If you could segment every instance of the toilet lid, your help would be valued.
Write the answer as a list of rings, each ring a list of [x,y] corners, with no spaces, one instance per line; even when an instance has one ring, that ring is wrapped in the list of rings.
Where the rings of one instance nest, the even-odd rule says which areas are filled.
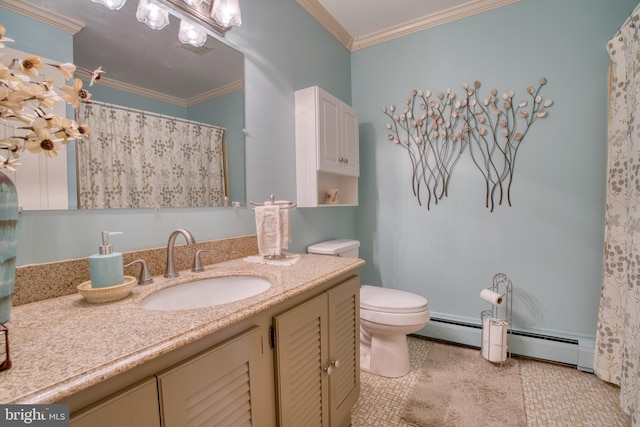
[[[380,311],[388,313],[411,313],[422,312],[428,309],[428,301],[422,296],[405,291],[374,286],[363,285],[360,289],[360,308],[375,311]]]

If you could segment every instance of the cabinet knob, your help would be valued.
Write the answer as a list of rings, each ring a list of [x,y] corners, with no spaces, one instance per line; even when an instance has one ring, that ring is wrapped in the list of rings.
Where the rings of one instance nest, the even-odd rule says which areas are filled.
[[[341,363],[339,360],[335,360],[331,362],[330,366],[329,366],[325,368],[324,369],[328,376],[332,374],[334,369],[338,369],[341,365]]]
[[[342,157],[338,157],[340,158],[338,159],[340,163],[344,163],[345,161],[346,160]]]
[[[347,164],[348,162],[348,158],[344,158],[344,163]]]

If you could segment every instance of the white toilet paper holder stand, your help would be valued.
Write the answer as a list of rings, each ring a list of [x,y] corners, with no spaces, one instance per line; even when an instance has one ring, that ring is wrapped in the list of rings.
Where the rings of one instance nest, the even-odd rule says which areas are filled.
[[[480,316],[482,328],[481,345],[481,353],[488,361],[503,363],[506,359],[511,357],[512,311],[512,305],[513,289],[511,280],[503,273],[497,273],[493,278],[492,286],[486,289],[492,292],[502,295],[500,302],[495,304],[491,304],[491,309],[482,311]],[[492,325],[500,326],[502,331],[506,326],[506,342],[502,342],[503,336],[497,337],[491,335],[493,329]],[[496,357],[492,350],[491,345],[496,341],[506,348],[506,354],[503,347],[499,350],[502,354]],[[485,320],[488,326],[485,329]]]

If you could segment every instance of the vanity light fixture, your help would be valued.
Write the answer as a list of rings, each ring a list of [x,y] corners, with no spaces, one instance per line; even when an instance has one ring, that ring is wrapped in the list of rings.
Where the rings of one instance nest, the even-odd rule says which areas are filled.
[[[153,29],[160,30],[169,24],[169,13],[167,9],[174,9],[178,14],[184,14],[189,20],[193,20],[194,24],[181,20],[180,29],[178,35],[180,42],[184,44],[190,44],[197,47],[203,46],[207,38],[207,33],[198,26],[202,26],[224,37],[227,30],[232,26],[241,26],[241,16],[239,0],[139,0],[136,15],[137,20],[144,23]],[[90,0],[93,2],[98,3],[112,10],[120,10],[127,0]]]
[[[214,0],[211,12],[211,17],[220,25],[225,28],[232,26],[241,26],[241,13],[239,4],[239,0]]]
[[[139,0],[138,9],[137,7],[136,17],[138,21],[143,22],[153,29],[160,30],[169,24],[169,16],[167,11],[152,3],[151,0]]]
[[[98,3],[112,10],[118,10],[122,8],[126,2],[126,0],[92,0],[90,1]]]
[[[203,45],[207,41],[207,36],[205,32],[196,26],[185,21],[183,19],[180,24],[180,27],[178,36],[181,43],[190,44],[194,46],[199,47]]]

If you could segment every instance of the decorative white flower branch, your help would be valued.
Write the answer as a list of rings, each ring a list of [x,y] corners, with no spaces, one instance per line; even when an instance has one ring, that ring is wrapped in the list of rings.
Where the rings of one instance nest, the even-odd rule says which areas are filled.
[[[51,111],[57,102],[63,101],[76,108],[81,101],[90,99],[91,94],[82,88],[83,82],[77,78],[73,79],[73,85],[61,87],[61,97],[54,88],[53,79],[42,75],[39,70],[43,69],[45,65],[57,69],[66,80],[71,79],[76,69],[75,65],[70,63],[58,64],[45,64],[38,56],[28,56],[22,59],[12,59],[8,65],[0,62],[0,124],[12,129],[13,135],[0,139],[0,147],[8,150],[7,157],[0,155],[0,169],[4,168],[15,171],[20,164],[20,153],[26,150],[34,154],[43,153],[49,157],[56,157],[58,150],[71,141],[87,135],[90,129],[86,124],[80,125],[71,119],[56,116]],[[12,39],[5,37],[6,28],[0,25],[0,49],[5,48],[4,42],[12,42]],[[103,72],[101,67],[91,73],[91,85],[100,78]]]
[[[531,126],[536,120],[547,116],[547,108],[554,104],[551,99],[544,101],[539,91],[548,81],[541,77],[538,88],[528,87],[527,92],[532,99],[514,103],[515,93],[510,89],[499,98],[497,90],[492,88],[490,97],[480,99],[478,91],[481,85],[477,80],[471,88],[466,83],[462,86],[465,92],[464,98],[459,101],[450,89],[433,95],[430,91],[413,90],[401,112],[396,112],[395,104],[382,109],[391,120],[386,126],[389,131],[388,139],[406,149],[412,166],[412,191],[422,206],[421,192],[426,190],[427,198],[426,203],[429,210],[432,200],[435,204],[448,194],[449,184],[455,167],[467,147],[474,163],[484,177],[486,190],[485,204],[491,211],[505,200],[511,207],[511,192],[518,149]]]

